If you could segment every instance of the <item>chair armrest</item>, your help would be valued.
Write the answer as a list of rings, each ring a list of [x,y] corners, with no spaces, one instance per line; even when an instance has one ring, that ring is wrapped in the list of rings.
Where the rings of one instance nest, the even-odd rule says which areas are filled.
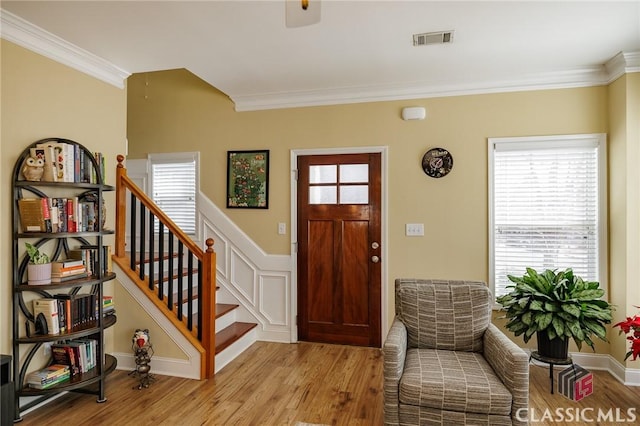
[[[512,395],[512,407],[511,416],[514,425],[526,425],[528,417],[529,387],[529,356],[523,349],[519,347],[512,341],[493,324],[491,323],[485,333],[483,338],[484,342],[484,357],[492,367]]]
[[[384,403],[384,425],[399,425],[399,382],[403,372],[407,349],[407,331],[405,326],[396,316],[382,348],[384,365],[383,370],[384,383],[383,387]]]

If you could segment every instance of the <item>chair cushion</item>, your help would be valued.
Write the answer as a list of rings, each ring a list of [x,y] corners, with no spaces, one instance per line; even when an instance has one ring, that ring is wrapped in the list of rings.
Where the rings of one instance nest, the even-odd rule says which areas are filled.
[[[496,415],[511,415],[512,396],[480,353],[427,349],[408,349],[404,372],[400,380],[399,389],[399,395],[400,403],[437,409],[460,412],[467,412]]]
[[[483,282],[475,281],[444,281],[413,279],[397,279],[396,284],[396,314],[407,328],[409,348],[424,348],[480,352],[483,348],[483,335],[490,322],[492,298],[489,290]]]

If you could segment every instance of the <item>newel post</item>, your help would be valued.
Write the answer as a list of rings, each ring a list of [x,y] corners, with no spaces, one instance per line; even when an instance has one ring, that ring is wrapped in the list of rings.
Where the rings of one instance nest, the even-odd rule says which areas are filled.
[[[214,241],[211,237],[206,240],[207,248],[203,255],[203,284],[202,295],[203,299],[202,308],[202,344],[206,352],[205,373],[205,378],[210,378],[214,376],[215,368],[215,315],[216,291],[216,255],[213,249]]]
[[[116,182],[116,224],[115,228],[116,232],[115,239],[115,253],[116,257],[125,257],[125,238],[126,216],[126,189],[123,178],[126,177],[126,169],[123,164],[124,159],[125,159],[123,155],[117,155]]]

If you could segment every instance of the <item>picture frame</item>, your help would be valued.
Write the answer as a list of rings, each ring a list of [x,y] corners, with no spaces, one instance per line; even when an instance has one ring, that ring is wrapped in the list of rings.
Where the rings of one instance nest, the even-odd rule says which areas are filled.
[[[269,157],[269,150],[244,150],[242,151],[227,151],[227,208],[264,209],[268,209]]]

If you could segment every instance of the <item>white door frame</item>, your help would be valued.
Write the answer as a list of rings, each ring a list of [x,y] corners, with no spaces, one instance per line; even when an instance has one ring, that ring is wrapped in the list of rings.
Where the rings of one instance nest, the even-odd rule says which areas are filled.
[[[381,301],[380,322],[381,342],[385,341],[387,330],[387,307],[388,295],[387,264],[388,200],[388,146],[373,146],[371,147],[331,148],[315,149],[298,149],[291,150],[291,160],[290,164],[291,176],[291,199],[290,203],[291,209],[291,257],[292,261],[291,280],[291,293],[290,308],[292,321],[291,334],[291,342],[298,342],[297,311],[297,297],[298,287],[297,264],[297,213],[298,209],[297,194],[297,162],[299,156],[320,155],[337,155],[346,154],[381,153],[381,286]]]

